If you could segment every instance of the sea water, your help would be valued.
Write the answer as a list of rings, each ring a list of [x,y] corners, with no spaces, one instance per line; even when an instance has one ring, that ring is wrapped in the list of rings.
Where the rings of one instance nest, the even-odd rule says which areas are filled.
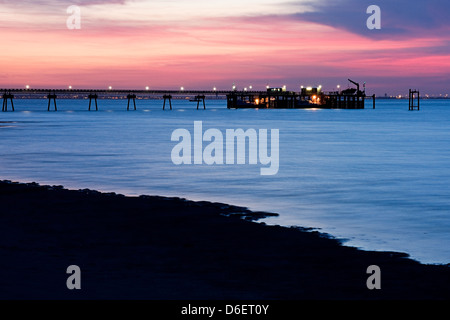
[[[450,100],[422,100],[420,111],[408,111],[408,100],[378,100],[376,109],[354,110],[227,110],[225,100],[207,100],[207,110],[196,110],[196,103],[188,100],[172,100],[174,110],[162,110],[162,100],[137,100],[137,111],[126,111],[127,100],[99,100],[99,111],[87,111],[88,100],[58,100],[58,111],[47,112],[47,99],[20,100],[15,101],[15,112],[0,113],[0,178],[24,182],[35,181],[42,184],[63,185],[68,188],[88,188],[131,195],[151,194],[223,202],[247,207],[251,209],[279,213],[279,217],[264,220],[267,224],[313,227],[344,241],[348,245],[370,250],[407,252],[414,259],[426,263],[450,263]],[[181,128],[193,131],[194,121],[202,121],[204,130],[215,128],[223,132],[227,129],[279,129],[279,172],[272,176],[262,176],[258,165],[175,165],[171,159],[171,152],[176,143],[171,140],[172,131]]]

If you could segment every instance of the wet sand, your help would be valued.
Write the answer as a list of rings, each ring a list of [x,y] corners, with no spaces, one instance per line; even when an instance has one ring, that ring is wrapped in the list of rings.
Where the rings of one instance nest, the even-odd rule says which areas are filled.
[[[22,184],[3,181],[0,185],[1,212],[0,217],[0,299],[95,299],[204,300],[305,300],[426,299],[450,299],[450,267],[441,265],[424,265],[410,259],[403,253],[364,251],[344,245],[338,240],[314,230],[266,225],[257,221],[268,214],[263,212],[252,212],[244,208],[218,203],[188,201],[184,199],[152,196],[131,197],[88,190],[67,190],[60,186],[40,186],[34,183]],[[69,265],[78,265],[81,269],[81,290],[68,290],[66,286],[67,275],[66,270]],[[381,290],[369,290],[365,284],[369,276],[366,272],[369,265],[378,265],[381,269]]]

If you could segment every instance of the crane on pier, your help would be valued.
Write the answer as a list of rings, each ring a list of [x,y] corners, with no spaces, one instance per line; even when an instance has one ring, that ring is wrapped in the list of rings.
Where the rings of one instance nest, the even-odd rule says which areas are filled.
[[[348,81],[357,86],[357,92],[360,92],[360,87],[359,83],[356,82],[350,79],[348,79]]]

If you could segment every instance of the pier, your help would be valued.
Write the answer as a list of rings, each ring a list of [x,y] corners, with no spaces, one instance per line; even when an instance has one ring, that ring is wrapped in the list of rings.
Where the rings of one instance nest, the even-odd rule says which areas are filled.
[[[162,100],[162,109],[166,110],[167,105],[171,111],[173,107],[173,102],[177,100],[188,100],[195,103],[197,110],[201,109],[202,104],[205,111],[207,99],[227,99],[227,108],[232,109],[246,108],[289,109],[307,108],[350,109],[365,109],[365,99],[372,98],[373,106],[375,110],[375,96],[366,96],[365,89],[361,92],[359,83],[348,80],[357,87],[333,92],[324,92],[320,86],[303,88],[299,92],[289,91],[285,88],[269,88],[265,91],[238,91],[234,89],[230,91],[208,90],[156,90],[128,90],[98,89],[32,89],[28,88],[20,89],[0,89],[0,91],[4,91],[2,111],[7,111],[8,105],[8,99],[11,103],[12,111],[14,111],[13,98],[20,98],[48,99],[47,110],[50,111],[53,103],[53,109],[57,112],[57,99],[82,99],[89,100],[87,107],[90,112],[94,102],[95,110],[99,111],[98,99],[115,99],[127,101],[126,110],[137,110],[137,100],[154,99]]]
[[[373,109],[375,109],[375,95],[370,96],[366,96],[365,90],[361,92],[359,83],[348,79],[357,88],[349,88],[341,91],[329,92],[323,92],[321,86],[302,88],[300,92],[286,91],[286,88],[269,88],[264,92],[239,92],[233,91],[227,95],[227,106],[229,109],[250,108],[285,109],[317,108],[326,109],[365,109],[365,98],[372,98],[373,102]]]
[[[163,100],[163,109],[165,109],[167,101],[171,110],[173,109],[172,100],[187,100],[197,102],[197,111],[203,104],[203,109],[206,109],[206,99],[225,99],[226,95],[229,91],[207,90],[139,90],[85,89],[32,89],[28,88],[24,89],[0,89],[0,91],[4,91],[3,98],[3,104],[2,111],[7,111],[9,99],[14,112],[13,98],[25,98],[48,99],[47,110],[50,111],[53,102],[54,111],[57,111],[57,99],[89,99],[88,110],[91,111],[93,103],[95,104],[95,110],[98,111],[98,99],[114,99],[127,100],[126,110],[137,110],[137,105],[136,100],[153,99],[159,99]],[[16,95],[16,97],[12,94],[13,91]]]

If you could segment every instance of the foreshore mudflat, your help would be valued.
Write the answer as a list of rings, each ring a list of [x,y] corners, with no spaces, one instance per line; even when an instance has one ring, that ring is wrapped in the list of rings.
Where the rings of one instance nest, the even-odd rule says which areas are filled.
[[[364,251],[344,245],[338,240],[314,230],[265,225],[254,221],[269,214],[227,204],[189,201],[184,199],[153,196],[129,197],[113,193],[102,193],[91,190],[67,190],[60,186],[41,186],[35,183],[15,183],[3,180],[0,184],[0,273],[0,299],[143,299],[147,300],[244,299],[296,300],[311,299],[450,299],[450,267],[446,265],[424,265],[410,259],[403,253]],[[81,290],[69,290],[66,284],[68,277],[67,268],[72,265],[80,267]],[[380,289],[368,289],[367,282],[370,276],[366,269],[373,265],[380,267]]]

